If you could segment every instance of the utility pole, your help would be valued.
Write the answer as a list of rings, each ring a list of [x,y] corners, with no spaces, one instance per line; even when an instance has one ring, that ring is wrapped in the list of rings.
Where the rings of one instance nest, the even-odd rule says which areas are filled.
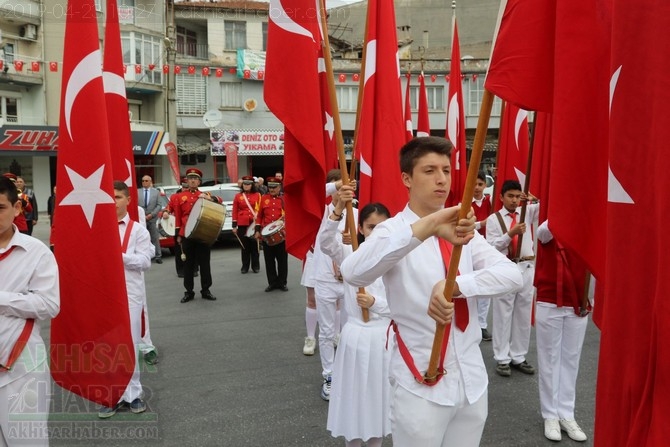
[[[177,122],[176,117],[177,113],[176,76],[174,72],[174,68],[176,61],[176,38],[174,18],[174,0],[166,0],[167,9],[166,14],[166,36],[165,43],[167,55],[167,62],[169,69],[167,75],[167,97],[166,124],[169,135],[169,141],[177,145]]]

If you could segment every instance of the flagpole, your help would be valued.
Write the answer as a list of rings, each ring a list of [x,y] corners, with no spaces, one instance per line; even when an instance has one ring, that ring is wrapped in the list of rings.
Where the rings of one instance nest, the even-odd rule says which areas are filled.
[[[459,220],[465,218],[470,211],[477,177],[481,160],[494,98],[493,94],[485,89],[483,95],[467,176],[464,192],[459,213]],[[446,325],[437,323],[428,369],[424,377],[426,383],[434,383],[438,378],[438,367],[443,339],[445,335]],[[448,302],[452,302],[452,296],[463,246],[458,245],[453,247],[449,265],[454,267],[448,269],[446,281],[443,294]]]
[[[335,89],[334,78],[326,19],[325,0],[320,0],[319,4],[320,9],[323,38],[323,46],[324,60],[326,71],[326,76],[331,106],[333,114],[334,133],[343,186],[350,184],[350,178],[347,170],[339,111]],[[358,241],[356,235],[356,226],[354,221],[353,206],[351,201],[346,202],[346,225],[348,226],[351,239],[352,248],[354,251],[358,249]],[[361,307],[362,317],[364,322],[369,322],[369,309]],[[364,292],[364,288],[359,288],[359,292]]]

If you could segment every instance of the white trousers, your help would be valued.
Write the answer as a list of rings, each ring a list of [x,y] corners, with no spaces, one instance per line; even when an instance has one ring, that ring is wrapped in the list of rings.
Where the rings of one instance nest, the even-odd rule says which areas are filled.
[[[132,303],[129,303],[130,321],[131,330],[133,343],[135,348],[136,362],[134,371],[123,395],[120,400],[130,403],[135,399],[142,396],[142,386],[140,382],[140,360],[137,355],[139,351],[139,347],[142,341],[141,333],[142,317],[142,312],[143,306]]]
[[[487,320],[490,306],[491,302],[491,298],[478,298],[477,300],[478,322],[481,329],[486,329],[488,326]]]
[[[332,372],[335,355],[335,338],[338,331],[336,324],[337,302],[344,298],[344,283],[324,282],[317,280],[315,289],[317,317],[319,328],[319,334],[318,338],[319,346],[319,351],[322,367],[322,374],[324,378],[333,373]],[[345,312],[343,308],[341,312]]]
[[[143,307],[142,317],[145,330],[140,343],[139,348],[142,354],[146,354],[152,351],[155,351],[155,347],[151,339],[148,312],[146,298]]]
[[[51,392],[51,380],[47,363],[45,363],[36,370],[0,388],[0,447],[13,446],[30,446],[41,447],[49,445],[47,425]]]
[[[392,427],[393,447],[475,447],[479,446],[488,413],[488,396],[486,391],[479,400],[472,405],[468,403],[462,381],[459,387],[459,399],[455,406],[442,406],[411,393],[399,385],[395,384],[393,389],[390,415]]]
[[[539,390],[541,411],[543,419],[574,419],[574,411],[576,391],[576,383],[578,374],[580,357],[588,321],[588,317],[580,317],[576,315],[572,307],[562,307],[558,308],[553,304],[538,302],[536,312],[536,330],[539,379]]]
[[[521,262],[517,264],[523,276],[523,287],[518,292],[492,299],[491,306],[493,310],[492,329],[494,359],[500,364],[506,364],[512,362],[516,364],[524,362],[528,353],[531,328],[531,319],[534,291],[533,281],[534,275],[534,264],[530,262]]]

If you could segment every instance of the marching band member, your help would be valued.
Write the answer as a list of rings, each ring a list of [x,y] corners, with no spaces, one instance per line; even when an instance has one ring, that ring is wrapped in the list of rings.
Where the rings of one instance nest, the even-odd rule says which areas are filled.
[[[274,245],[269,245],[262,237],[262,229],[274,222],[278,221],[283,218],[285,213],[283,200],[280,196],[281,181],[275,177],[269,177],[267,183],[269,193],[261,196],[261,201],[255,227],[255,237],[259,240],[263,240],[263,249],[268,285],[265,290],[266,293],[276,289],[287,291],[288,257],[284,240]]]
[[[17,192],[21,209],[20,214],[15,217],[14,222],[20,232],[25,234],[29,234],[29,230],[27,221],[25,217],[26,213],[32,213],[32,206],[28,196],[16,186],[17,178],[18,178],[15,174],[11,173],[5,173],[4,176],[10,179],[14,183],[17,188]]]
[[[162,211],[162,219],[167,220],[170,215],[174,215],[177,204],[177,194],[188,190],[188,186],[186,176],[181,176],[181,190],[171,195],[166,206]],[[178,278],[184,278],[183,268],[184,270],[184,261],[181,256],[179,243],[177,241],[179,234],[175,231],[174,237],[175,255],[175,265]],[[194,276],[198,276],[197,269]]]
[[[222,203],[219,198],[208,193],[202,193],[198,188],[201,182],[202,172],[196,168],[188,168],[186,174],[188,189],[175,194],[175,212],[177,243],[181,245],[182,251],[186,258],[184,264],[184,281],[185,293],[180,302],[185,303],[194,299],[194,274],[196,265],[200,267],[201,298],[208,300],[216,300],[216,297],[209,291],[212,284],[210,261],[211,250],[209,245],[194,239],[185,239],[185,228],[191,211],[196,201],[201,198],[218,203]]]
[[[477,296],[499,296],[522,285],[521,274],[512,262],[492,247],[475,230],[475,221],[473,213],[466,219],[458,219],[459,207],[443,208],[451,183],[451,143],[446,139],[435,137],[420,137],[409,141],[400,151],[401,179],[409,191],[409,202],[403,211],[379,225],[360,247],[343,261],[341,268],[346,281],[356,287],[366,287],[381,276],[386,288],[387,297],[396,332],[396,347],[393,351],[389,375],[392,381],[391,414],[393,442],[396,447],[444,447],[448,446],[473,447],[479,445],[488,412],[487,386],[488,376],[479,346],[481,333],[477,320],[476,301]],[[437,322],[446,325],[452,322],[452,316],[455,323],[447,327],[448,338],[443,367],[445,373],[437,376],[429,387],[422,375],[428,365]],[[454,301],[448,303],[443,294],[446,275],[453,245],[463,245],[453,293]]]
[[[241,273],[245,274],[249,271],[250,263],[253,272],[258,273],[260,269],[258,243],[254,237],[255,229],[255,223],[260,207],[261,199],[261,195],[256,189],[253,176],[244,176],[242,179],[242,191],[236,195],[233,202],[232,220],[232,230],[237,236],[242,243],[241,251],[242,263]]]

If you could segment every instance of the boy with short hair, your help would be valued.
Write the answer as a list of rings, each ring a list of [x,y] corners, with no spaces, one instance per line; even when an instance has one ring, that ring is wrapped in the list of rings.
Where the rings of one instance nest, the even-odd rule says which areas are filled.
[[[119,181],[114,181],[114,196],[121,243],[130,318],[130,324],[133,342],[137,350],[142,341],[141,331],[142,325],[142,310],[146,301],[146,293],[143,272],[148,270],[151,265],[151,259],[154,255],[155,250],[148,231],[145,227],[131,219],[127,212],[130,201],[129,191],[126,184]],[[139,358],[131,379],[120,401],[113,408],[102,408],[97,415],[101,418],[110,418],[119,410],[129,408],[132,413],[140,413],[146,411],[146,404],[142,398],[143,393],[140,379]]]
[[[19,232],[13,221],[22,210],[15,184],[4,176],[0,177],[0,445],[14,445],[15,442],[37,446],[48,446],[47,423],[51,390],[51,381],[46,354],[47,350],[40,334],[41,321],[56,317],[60,309],[58,268],[54,256],[43,243],[34,238]],[[22,433],[30,433],[30,440],[21,439]]]

